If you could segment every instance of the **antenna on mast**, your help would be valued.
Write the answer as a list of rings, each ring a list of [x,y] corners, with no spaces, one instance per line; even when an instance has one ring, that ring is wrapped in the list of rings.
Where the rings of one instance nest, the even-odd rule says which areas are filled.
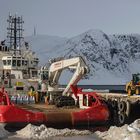
[[[34,25],[34,34],[32,35],[36,36],[36,27]]]
[[[23,24],[24,22],[22,16],[20,17],[15,14],[15,16],[11,16],[10,12],[9,14],[9,17],[7,21],[8,22],[7,35],[8,42],[6,43],[10,44],[8,46],[10,49],[11,50],[15,53],[13,54],[16,55],[17,51],[20,51],[20,48],[22,44],[23,36],[23,30],[24,32],[23,28]]]

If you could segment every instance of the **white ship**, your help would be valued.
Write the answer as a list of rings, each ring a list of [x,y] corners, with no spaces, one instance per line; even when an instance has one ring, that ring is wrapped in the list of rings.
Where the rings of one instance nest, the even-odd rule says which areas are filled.
[[[22,30],[23,24],[22,26],[23,22],[22,17],[12,16],[10,15],[8,20],[7,20],[9,24],[8,30],[7,39],[6,41],[1,41],[0,46],[0,84],[6,87],[11,87],[15,86],[18,87],[18,86],[22,88],[30,84],[28,83],[29,79],[37,79],[38,77],[38,66],[39,60],[35,53],[31,50],[29,45],[28,42],[25,42],[23,36],[23,28]]]

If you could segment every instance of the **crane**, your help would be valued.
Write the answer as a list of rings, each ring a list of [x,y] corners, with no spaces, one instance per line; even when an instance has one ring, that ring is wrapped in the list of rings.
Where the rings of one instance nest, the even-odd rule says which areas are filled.
[[[53,100],[54,97],[53,97],[56,93],[61,92],[59,89],[59,85],[58,83],[61,75],[63,71],[63,70],[68,69],[74,70],[75,71],[73,75],[68,84],[62,93],[62,96],[61,101],[63,97],[65,101],[69,100],[71,98],[65,98],[67,97],[65,96],[70,97],[70,89],[71,85],[76,85],[81,78],[90,71],[89,70],[89,69],[84,60],[81,56],[79,56],[77,57],[66,59],[62,59],[57,61],[57,60],[50,65],[48,77],[48,82],[49,80],[48,87],[48,93],[50,93],[50,100]],[[58,95],[60,95],[61,94],[57,94]],[[59,98],[60,100],[60,97]]]

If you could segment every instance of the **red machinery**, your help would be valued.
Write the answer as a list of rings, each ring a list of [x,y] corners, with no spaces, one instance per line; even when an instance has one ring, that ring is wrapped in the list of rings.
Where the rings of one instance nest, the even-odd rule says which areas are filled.
[[[24,124],[24,125],[28,123],[38,123],[42,122],[41,123],[45,120],[45,116],[44,113],[40,112],[33,112],[20,108],[12,103],[10,101],[9,97],[7,93],[4,89],[3,87],[0,92],[0,123],[5,123],[10,125],[16,123],[14,124],[18,126],[18,123]]]
[[[85,109],[78,112],[73,112],[72,114],[75,126],[76,124],[78,125],[82,124],[87,123],[87,120],[89,124],[100,124],[108,121],[106,120],[109,120],[109,116],[110,116],[109,110],[107,106],[100,97],[101,96],[99,96],[94,92],[84,92],[83,93],[82,88],[77,88],[77,86],[71,86],[72,91],[74,94],[78,99],[79,106],[80,108],[84,108]],[[83,98],[80,98],[81,97]]]
[[[107,107],[96,93],[92,92],[82,92],[82,89],[75,86],[71,86],[71,88],[73,92],[78,99],[79,106],[81,105],[85,106],[85,109],[78,109],[71,111],[68,112],[68,111],[59,112],[59,109],[55,110],[55,111],[50,113],[49,111],[48,112],[42,110],[38,111],[25,109],[21,107],[18,107],[18,105],[13,105],[15,104],[11,103],[7,93],[4,89],[4,88],[1,89],[0,94],[0,123],[2,123],[13,126],[19,127],[21,126],[22,127],[29,123],[36,124],[45,124],[51,126],[51,125],[56,127],[58,125],[67,124],[71,126],[87,125],[92,124],[99,124],[103,122],[106,122],[109,118],[109,111]],[[84,99],[88,99],[87,102],[83,100],[84,101],[80,101],[81,95],[84,97],[87,97]],[[49,110],[48,105],[47,107],[46,105],[46,110]],[[55,118],[57,117],[58,119]]]

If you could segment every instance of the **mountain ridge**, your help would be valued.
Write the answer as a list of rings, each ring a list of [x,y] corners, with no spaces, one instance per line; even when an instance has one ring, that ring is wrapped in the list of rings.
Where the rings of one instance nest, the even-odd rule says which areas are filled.
[[[71,38],[51,37],[51,39],[47,36],[43,38],[41,35],[41,37],[37,36],[35,40],[33,37],[27,37],[26,39],[30,42],[32,47],[41,59],[41,64],[45,64],[49,59],[59,57],[63,57],[68,58],[78,56],[83,56],[87,63],[90,68],[90,72],[86,78],[88,78],[84,80],[83,79],[81,83],[85,83],[92,84],[124,84],[131,79],[131,74],[139,72],[140,64],[140,35],[138,34],[121,35],[117,34],[109,35],[105,34],[103,31],[99,30],[95,30],[91,29],[79,35],[75,36]],[[42,49],[37,49],[40,44],[41,48]]]

